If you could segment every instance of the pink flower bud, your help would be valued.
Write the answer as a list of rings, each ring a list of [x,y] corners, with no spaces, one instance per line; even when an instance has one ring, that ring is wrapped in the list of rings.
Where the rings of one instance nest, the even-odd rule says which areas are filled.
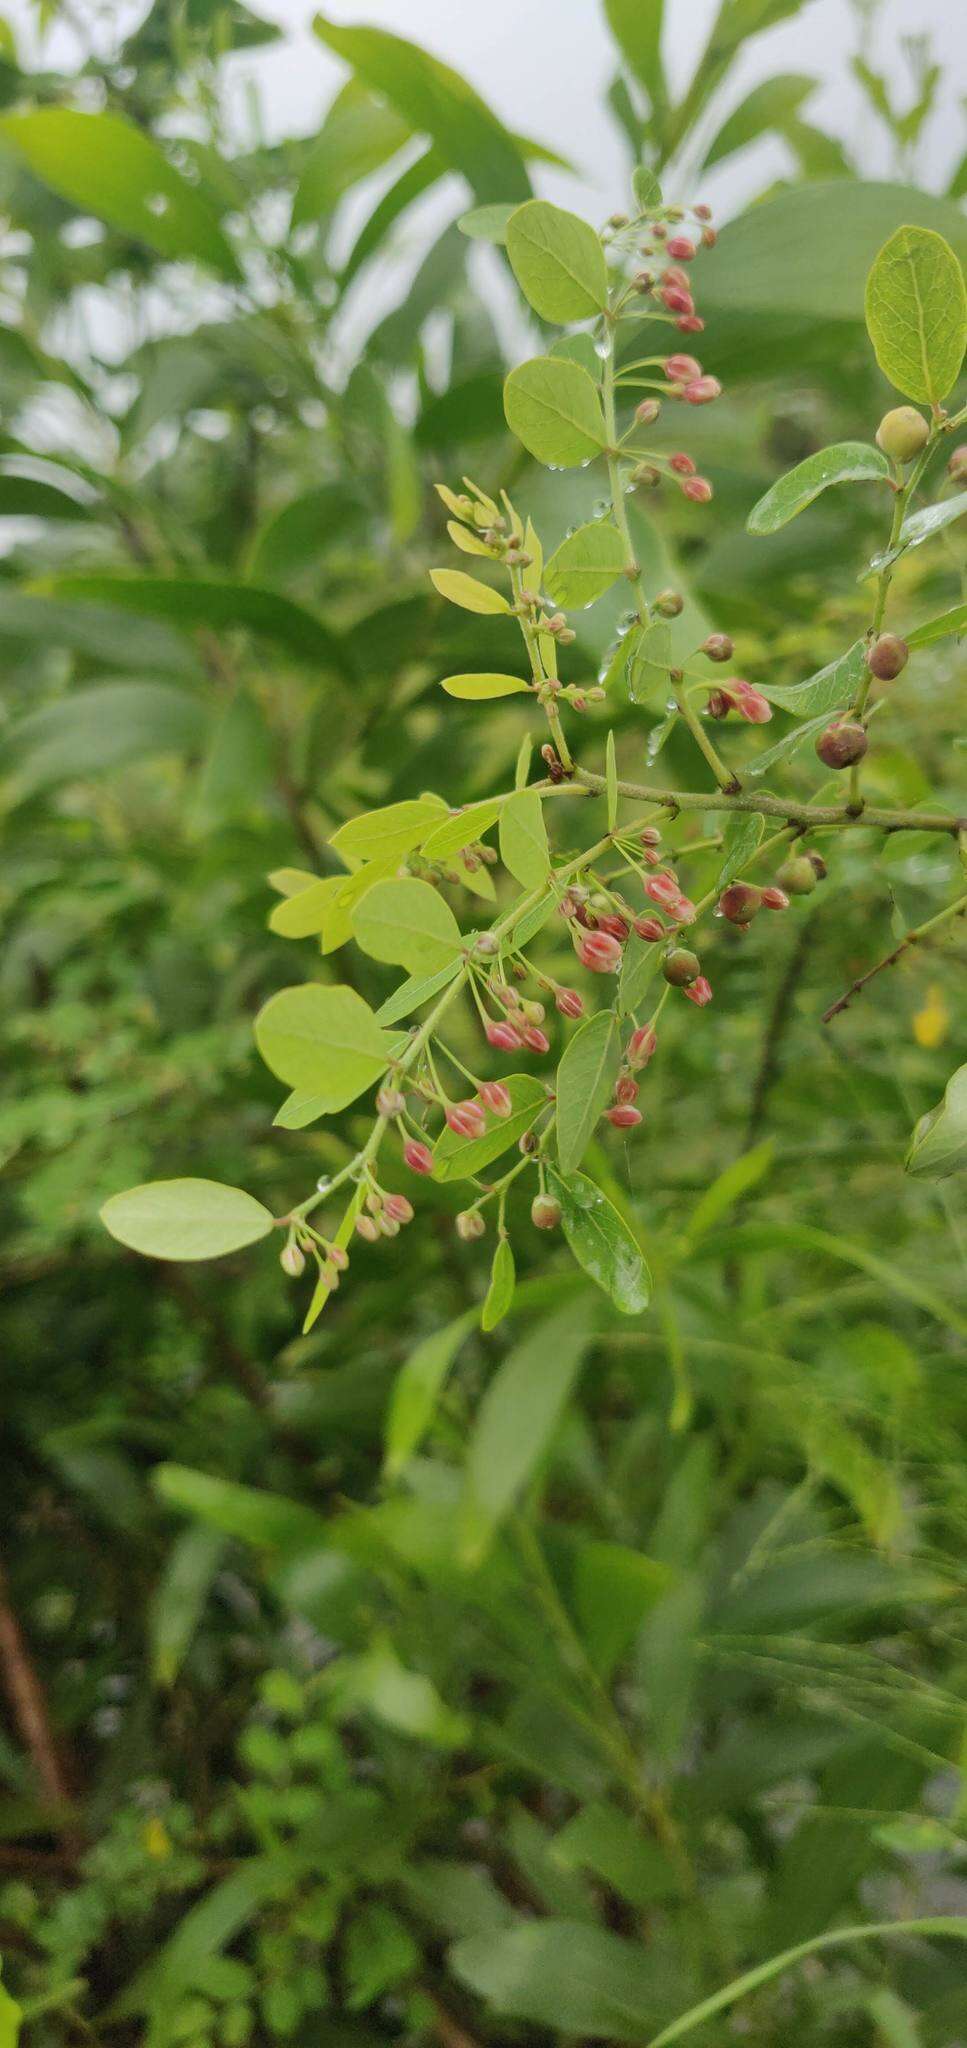
[[[658,942],[664,935],[664,928],[659,919],[652,917],[643,917],[635,920],[634,931],[641,940],[650,943]]]
[[[788,908],[790,900],[784,890],[776,886],[770,885],[763,888],[762,893],[762,905],[771,910],[784,910]]]
[[[621,964],[622,948],[618,940],[609,933],[592,930],[582,937],[578,950],[578,956],[583,966],[596,973],[612,973],[617,971]]]
[[[636,1100],[639,1092],[639,1086],[631,1074],[621,1074],[615,1085],[614,1094],[616,1102],[625,1105],[632,1103]]]
[[[695,357],[682,353],[673,353],[664,360],[663,367],[665,376],[671,381],[686,384],[702,375],[702,366]]]
[[[743,679],[731,679],[724,687],[735,703],[735,707],[748,722],[759,723],[769,722],[772,716],[772,709],[768,701],[758,689]]]
[[[696,218],[701,221],[709,221],[712,216],[710,207],[704,203],[697,203],[693,206],[692,210]]]
[[[578,991],[567,987],[559,987],[555,994],[555,1005],[560,1014],[570,1019],[577,1019],[583,1016],[585,1007],[583,999]]]
[[[660,412],[660,402],[653,398],[647,398],[639,403],[635,409],[635,421],[640,425],[650,425],[658,419]]]
[[[305,1256],[299,1245],[293,1241],[286,1244],[280,1255],[280,1264],[287,1277],[294,1278],[300,1277],[304,1271],[306,1263]]]
[[[379,1227],[373,1218],[369,1215],[362,1213],[355,1218],[355,1230],[360,1237],[369,1242],[377,1242],[380,1235]]]
[[[393,1193],[386,1196],[383,1213],[401,1225],[412,1221],[414,1213],[412,1205],[406,1196],[402,1194]]]
[[[704,247],[711,248],[716,245],[718,238],[717,230],[712,227],[704,227],[701,239]]]
[[[688,924],[694,922],[698,914],[697,908],[693,901],[683,894],[679,894],[669,908],[670,914],[676,922]]]
[[[675,287],[687,292],[691,292],[691,280],[687,272],[675,264],[669,264],[666,269],[662,280],[664,285]]]
[[[519,1050],[522,1042],[519,1032],[513,1024],[505,1020],[488,1020],[485,1026],[485,1034],[490,1045],[496,1049],[507,1051]]]
[[[486,1128],[486,1119],[481,1105],[473,1099],[467,1099],[454,1104],[448,1104],[445,1111],[445,1117],[448,1128],[456,1135],[468,1139],[475,1139],[484,1135]]]
[[[526,1048],[534,1052],[543,1054],[548,1052],[550,1048],[550,1042],[546,1034],[540,1027],[533,1025],[526,1025],[522,1032],[523,1043]]]
[[[687,236],[680,234],[669,239],[666,245],[668,253],[677,260],[683,262],[691,261],[696,253],[696,246]]]
[[[683,992],[689,1000],[699,1007],[705,1007],[712,999],[712,989],[706,977],[700,975],[695,981],[685,988]]]
[[[413,1171],[422,1175],[428,1175],[432,1172],[433,1164],[432,1153],[427,1145],[418,1140],[408,1140],[403,1149],[403,1158],[406,1165]]]
[[[663,907],[672,907],[681,894],[680,887],[676,876],[669,870],[664,870],[646,879],[644,886],[646,895],[655,903]]]
[[[696,406],[714,401],[721,395],[722,387],[718,379],[709,374],[690,381],[685,387],[683,395],[686,402]]]
[[[624,1129],[631,1129],[642,1122],[642,1113],[634,1105],[621,1103],[614,1106],[605,1111],[605,1117],[615,1128]]]
[[[511,1113],[512,1101],[508,1088],[500,1081],[490,1081],[480,1085],[480,1098],[487,1109],[497,1116],[504,1117]]]
[[[661,843],[661,832],[656,826],[646,826],[639,835],[639,843],[644,847],[655,847]]]
[[[694,314],[694,301],[689,290],[676,284],[664,284],[660,292],[660,297],[667,310],[679,315],[688,316]]]
[[[710,482],[703,477],[697,475],[684,479],[681,487],[684,495],[693,502],[702,503],[710,501],[713,496],[713,488]]]
[[[655,1052],[657,1045],[657,1037],[655,1031],[649,1026],[643,1026],[636,1029],[632,1034],[626,1050],[626,1056],[630,1064],[636,1068],[647,1064]]]
[[[629,926],[624,917],[616,913],[606,913],[599,916],[598,923],[598,930],[609,933],[623,943],[629,935]]]
[[[675,452],[669,458],[670,469],[678,475],[689,477],[694,476],[696,472],[696,465],[694,461],[686,452]]]
[[[348,1255],[343,1247],[333,1244],[328,1247],[327,1257],[330,1264],[340,1271],[347,1270],[349,1262]]]
[[[694,313],[681,316],[676,322],[677,330],[684,334],[693,334],[703,332],[705,327],[704,319]]]

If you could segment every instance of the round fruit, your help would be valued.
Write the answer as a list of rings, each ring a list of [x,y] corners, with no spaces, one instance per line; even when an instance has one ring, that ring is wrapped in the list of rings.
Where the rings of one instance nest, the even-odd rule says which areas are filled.
[[[818,757],[829,769],[840,770],[850,767],[864,757],[869,747],[866,732],[858,724],[846,723],[828,727],[817,739],[815,749]]]
[[[876,433],[876,443],[884,453],[900,463],[907,463],[922,451],[929,437],[929,424],[913,406],[903,406],[891,410],[882,418]]]

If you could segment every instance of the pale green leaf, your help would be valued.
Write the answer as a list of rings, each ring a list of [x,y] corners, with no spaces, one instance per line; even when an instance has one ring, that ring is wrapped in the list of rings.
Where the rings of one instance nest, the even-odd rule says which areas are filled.
[[[559,1066],[557,1082],[557,1150],[562,1171],[566,1176],[579,1166],[600,1115],[611,1099],[621,1060],[621,1044],[616,1015],[610,1010],[601,1010],[583,1022],[568,1042]]]
[[[377,810],[357,815],[342,825],[331,836],[330,843],[347,863],[376,858],[400,862],[411,851],[420,845],[429,832],[444,821],[449,812],[442,800],[433,796],[391,804]]]
[[[952,1076],[940,1104],[918,1121],[905,1160],[906,1171],[911,1175],[934,1180],[944,1178],[967,1166],[967,1065],[961,1065]]]
[[[507,1236],[500,1236],[495,1249],[488,1289],[481,1312],[480,1320],[482,1329],[486,1332],[492,1331],[508,1313],[513,1300],[516,1281],[515,1263],[512,1248]]]
[[[588,1334],[586,1320],[571,1303],[566,1310],[541,1323],[511,1351],[489,1383],[473,1424],[467,1459],[466,1548],[469,1559],[481,1557],[492,1534],[510,1510],[547,1451],[582,1364]]]
[[[221,1257],[266,1237],[273,1227],[271,1211],[243,1190],[201,1178],[184,1178],[146,1183],[110,1197],[100,1211],[101,1220],[115,1240],[144,1255],[161,1259],[184,1261]]]
[[[889,567],[904,553],[923,544],[967,513],[967,491],[962,491],[953,497],[924,507],[908,516],[901,528],[899,538],[894,546],[873,557],[867,567],[859,576],[860,581]]]
[[[516,210],[507,224],[506,241],[510,263],[524,296],[542,318],[560,324],[583,320],[602,312],[607,305],[608,281],[603,247],[592,227],[579,216],[542,200],[530,200]]]
[[[799,684],[777,685],[766,679],[759,686],[768,699],[794,715],[803,718],[827,716],[851,703],[866,672],[864,640],[854,643],[845,653]]]
[[[457,226],[468,238],[483,240],[498,246],[506,244],[508,222],[516,209],[512,201],[479,206],[458,217]]]
[[[845,442],[827,447],[810,456],[776,481],[752,509],[746,522],[749,533],[766,536],[779,530],[811,504],[825,489],[848,482],[889,480],[890,467],[885,455],[872,445],[859,442]]]
[[[577,363],[556,357],[535,357],[509,373],[504,386],[504,410],[510,429],[537,460],[553,468],[584,466],[606,446],[607,438],[604,417],[596,386],[588,372]]]
[[[442,896],[429,883],[412,878],[380,880],[365,896],[353,914],[353,934],[362,949],[377,960],[403,966],[409,973],[432,974],[448,965],[460,952],[463,942],[454,914]]]
[[[385,1471],[388,1477],[396,1476],[416,1449],[433,1417],[444,1382],[464,1338],[476,1324],[476,1311],[468,1310],[462,1316],[432,1332],[410,1352],[394,1383],[386,1423]]]
[[[547,562],[543,585],[554,604],[564,609],[585,608],[606,593],[626,566],[626,551],[621,536],[610,520],[597,520],[579,527],[562,542]]]
[[[786,123],[816,89],[818,81],[810,76],[799,74],[780,74],[764,80],[753,88],[725,120],[707,149],[703,160],[706,169],[741,150],[771,130],[782,132]]]
[[[532,787],[515,792],[503,807],[500,815],[499,842],[501,860],[510,873],[526,890],[532,890],[546,881],[549,869],[549,850],[540,794]]]
[[[254,1029],[258,1049],[267,1066],[290,1087],[316,1093],[327,1102],[330,1113],[345,1106],[380,1077],[389,1061],[394,1040],[378,1026],[371,1008],[352,988],[309,983],[282,990],[270,998],[256,1017]]]
[[[445,1127],[434,1147],[434,1178],[443,1181],[474,1177],[514,1145],[533,1124],[549,1098],[544,1084],[534,1077],[521,1074],[504,1077],[504,1083],[510,1094],[512,1107],[510,1115],[500,1116],[485,1108],[486,1130],[482,1137],[465,1139]]]
[[[757,849],[763,834],[764,822],[761,815],[734,813],[727,820],[723,835],[723,858],[715,884],[716,890],[724,890],[748,865]]]
[[[960,636],[967,633],[967,603],[962,603],[906,632],[904,636],[909,647],[928,645],[947,637]]]
[[[623,1016],[631,1015],[638,1010],[654,977],[661,958],[662,948],[660,942],[650,942],[640,939],[633,930],[624,946],[618,986],[618,1011]]]
[[[461,571],[444,569],[430,571],[430,579],[438,593],[450,602],[465,610],[480,614],[507,614],[510,609],[507,599],[498,591]]]
[[[927,228],[905,225],[899,227],[879,252],[867,279],[865,301],[866,322],[880,369],[902,395],[922,403],[939,404],[951,390],[959,374],[967,341],[967,295],[961,263],[943,236]]]
[[[500,673],[461,673],[442,679],[441,686],[452,697],[469,701],[483,701],[528,692],[531,686],[524,679]]]
[[[435,861],[443,860],[480,840],[499,818],[503,805],[503,798],[484,800],[466,807],[437,827],[424,842],[422,850],[425,859]]]

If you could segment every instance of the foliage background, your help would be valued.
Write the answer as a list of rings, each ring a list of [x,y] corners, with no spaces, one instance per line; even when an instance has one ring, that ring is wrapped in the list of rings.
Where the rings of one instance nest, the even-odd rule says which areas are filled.
[[[140,1179],[188,1170],[247,1185],[277,1210],[345,1153],[354,1127],[273,1133],[277,1092],[252,1055],[250,1016],[293,966],[266,928],[266,871],[288,862],[325,866],[327,835],[352,810],[433,787],[462,800],[506,785],[521,715],[440,703],[437,678],[487,657],[486,622],[452,623],[424,576],[442,554],[435,479],[509,484],[552,542],[587,509],[585,484],[533,472],[503,430],[501,376],[530,331],[502,270],[449,225],[468,200],[504,197],[465,135],[438,146],[462,176],[442,219],[379,202],[425,147],[358,77],[316,136],[245,145],[224,128],[222,71],[273,47],[245,7],[156,3],[120,50],[101,14],[80,77],[0,53],[4,106],[111,110],[152,134],[205,208],[205,260],[163,261],[157,210],[117,226],[98,147],[74,153],[87,184],[66,200],[0,136],[4,212],[0,624],[6,672],[2,1160],[6,1683],[24,1661],[37,1684],[32,1741],[16,1701],[1,1742],[4,1969],[38,2040],[326,2043],[641,2040],[740,1968],[845,1922],[963,1911],[963,1214],[956,1194],[903,1178],[904,1141],[956,1064],[958,952],[917,962],[824,1031],[822,1008],[900,930],[946,900],[953,857],[934,843],[848,844],[822,891],[771,930],[716,939],[716,1007],[663,1033],[642,1139],[596,1162],[642,1232],[661,1285],[655,1311],[620,1330],[522,1216],[513,1219],[522,1282],[511,1323],[487,1340],[475,1328],[488,1251],[456,1240],[438,1190],[420,1226],[363,1261],[308,1339],[270,1251],[187,1273],[122,1255],[95,1221],[105,1196]],[[773,92],[762,123],[782,168],[770,195],[736,151],[751,207],[702,263],[703,359],[729,391],[689,440],[716,487],[715,516],[664,503],[639,527],[644,560],[688,593],[689,621],[729,628],[748,673],[808,674],[863,626],[855,571],[879,537],[867,496],[838,494],[768,544],[744,534],[745,513],[776,472],[828,440],[869,434],[887,400],[861,327],[864,273],[898,220],[934,223],[963,249],[962,172],[928,139],[941,73],[891,47],[888,91],[858,74],[866,128],[845,149]],[[967,1984],[958,1948],[907,1941],[820,1958],[741,2005],[747,2039],[951,2048],[967,2034]],[[521,1505],[482,1564],[459,1555],[461,1478],[487,1384],[510,1354],[526,1380],[556,1359],[577,1389],[541,1450]],[[889,802],[956,792],[964,689],[946,645],[925,656],[877,754],[870,787]],[[612,89],[613,147],[664,165],[671,134],[614,41],[619,7],[586,18]],[[419,1454],[387,1479],[383,1463],[390,1389],[414,1355],[441,1391]],[[741,88],[708,59],[706,103],[685,110],[665,181],[682,193]],[[901,605],[911,621],[958,595],[958,560],[939,544],[902,570]],[[581,617],[576,663],[600,660],[615,625],[608,601]],[[757,26],[801,11],[728,0],[737,59]],[[641,767],[640,712],[618,711],[621,760]],[[395,303],[386,290],[408,238],[420,261]],[[534,98],[533,129],[555,150],[572,144]],[[695,2039],[733,2038],[720,2018]]]

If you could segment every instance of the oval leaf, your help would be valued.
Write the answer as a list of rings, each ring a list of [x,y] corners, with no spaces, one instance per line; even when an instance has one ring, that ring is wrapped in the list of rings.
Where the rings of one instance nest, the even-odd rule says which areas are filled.
[[[603,449],[608,441],[598,390],[588,371],[575,362],[553,357],[538,357],[524,363],[510,373],[504,384],[504,408],[508,426],[535,459],[552,467],[566,468],[584,465]]]
[[[379,881],[365,896],[353,915],[353,933],[360,947],[374,959],[405,967],[410,973],[433,974],[445,967],[459,954],[463,942],[454,914],[437,890],[428,883],[412,878]]]
[[[100,1211],[101,1220],[115,1240],[145,1256],[180,1261],[218,1258],[266,1237],[273,1227],[271,1211],[242,1189],[201,1178],[181,1178],[143,1184],[109,1198]]]
[[[962,491],[952,498],[923,507],[905,520],[896,543],[893,547],[873,557],[867,567],[859,576],[860,581],[873,574],[879,574],[910,549],[919,546],[962,516],[967,513],[967,491]]]
[[[877,256],[867,279],[865,298],[866,323],[880,369],[899,392],[911,399],[938,405],[947,395],[958,377],[967,341],[967,292],[959,259],[942,235],[922,227],[903,225],[890,237]]]
[[[430,579],[438,593],[450,602],[473,613],[484,614],[507,613],[510,609],[506,598],[499,592],[460,570],[430,570]]]
[[[829,714],[851,703],[865,674],[865,642],[860,640],[837,659],[799,684],[780,685],[764,682],[759,686],[768,699],[798,717],[816,717]]]
[[[499,673],[461,673],[442,679],[441,686],[447,693],[456,698],[471,701],[481,701],[503,697],[511,694],[528,693],[530,684],[521,678]]]
[[[844,442],[826,448],[807,458],[777,481],[754,506],[747,519],[747,531],[757,535],[767,535],[779,530],[806,508],[827,488],[847,482],[889,480],[890,468],[886,457],[873,445],[860,442]]]
[[[594,316],[606,307],[608,295],[607,267],[601,241],[588,223],[574,214],[542,200],[530,200],[518,208],[507,223],[506,242],[511,267],[528,302],[543,319],[562,324]]]
[[[647,1308],[651,1295],[651,1277],[640,1248],[618,1212],[596,1184],[583,1174],[560,1175],[549,1167],[548,1182],[562,1209],[562,1228],[571,1251],[580,1266],[610,1298],[620,1313],[637,1314]]]
[[[509,1240],[504,1236],[498,1240],[493,1259],[489,1286],[481,1312],[481,1327],[486,1332],[492,1331],[508,1313],[512,1303],[516,1282],[516,1271],[513,1253]]]
[[[617,1020],[612,1010],[602,1010],[586,1020],[569,1041],[560,1063],[557,1081],[557,1149],[562,1172],[570,1173],[580,1164],[599,1116],[610,1100],[620,1064],[621,1050]]]
[[[347,987],[310,983],[282,990],[268,1000],[256,1018],[254,1030],[258,1050],[269,1069],[292,1088],[318,1094],[331,1112],[347,1105],[384,1072],[395,1041],[379,1027],[371,1009],[355,991]]]
[[[911,1175],[931,1179],[941,1179],[967,1166],[967,1063],[955,1072],[948,1083],[942,1102],[917,1123],[905,1161],[906,1171]]]
[[[549,852],[540,796],[534,788],[528,788],[517,792],[508,800],[501,811],[499,833],[500,856],[507,870],[528,890],[538,887],[545,881],[549,870]]]
[[[556,606],[566,609],[587,607],[603,595],[623,572],[626,561],[626,552],[620,534],[609,520],[599,520],[580,527],[560,544],[547,563],[544,578],[545,589]]]

